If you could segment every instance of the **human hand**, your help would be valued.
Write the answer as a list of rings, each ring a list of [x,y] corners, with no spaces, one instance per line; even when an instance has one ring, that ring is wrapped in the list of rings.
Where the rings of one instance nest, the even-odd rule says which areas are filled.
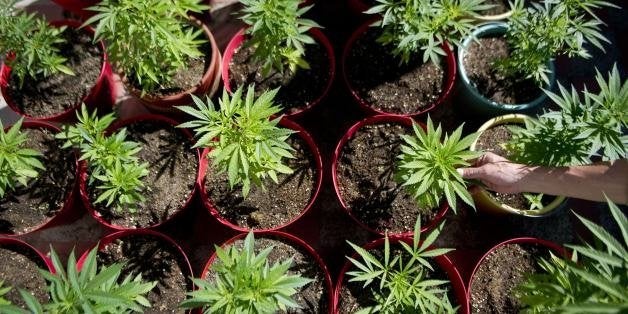
[[[514,163],[501,156],[488,152],[478,158],[472,167],[457,169],[464,179],[478,179],[488,188],[499,193],[516,193],[521,192],[522,183],[527,174],[531,172],[532,168],[525,165]]]

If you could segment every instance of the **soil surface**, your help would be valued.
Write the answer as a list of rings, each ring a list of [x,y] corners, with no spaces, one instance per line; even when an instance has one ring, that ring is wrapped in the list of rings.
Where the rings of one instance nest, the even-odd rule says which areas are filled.
[[[495,70],[492,63],[499,59],[509,57],[509,47],[504,37],[488,37],[478,39],[478,41],[472,41],[463,60],[465,68],[471,84],[484,96],[498,103],[513,104],[519,104],[528,102],[533,100],[540,96],[542,92],[532,79],[515,79],[510,77],[506,77]]]
[[[419,208],[416,202],[412,197],[394,178],[394,171],[402,140],[400,134],[413,134],[412,130],[403,126],[389,123],[364,126],[347,142],[341,151],[338,161],[337,174],[341,197],[354,216],[371,228],[382,232],[386,231],[396,233],[412,231],[418,215],[421,215],[421,222],[424,227],[436,216],[438,209],[429,209]]]
[[[445,82],[446,65],[444,60],[438,65],[422,62],[422,54],[418,54],[406,64],[400,65],[401,59],[390,54],[391,47],[375,42],[381,31],[370,27],[361,37],[356,40],[347,57],[346,68],[348,80],[362,99],[375,108],[389,113],[406,114],[416,113],[430,106],[441,96]]]
[[[8,191],[0,202],[0,233],[13,234],[25,233],[38,227],[56,214],[63,208],[65,200],[74,187],[75,179],[75,166],[76,158],[72,150],[61,149],[62,142],[54,139],[54,133],[46,129],[30,129],[22,131],[28,134],[25,147],[36,150],[44,155],[39,158],[46,170],[41,170],[38,178],[31,180],[27,186],[18,185],[15,191]]]
[[[295,295],[291,296],[302,309],[295,310],[295,309],[280,313],[290,313],[311,314],[328,313],[328,293],[325,283],[325,273],[316,262],[314,258],[307,253],[307,251],[295,246],[284,240],[271,238],[255,238],[254,250],[256,254],[268,247],[273,246],[273,249],[268,256],[267,260],[270,265],[288,260],[290,258],[294,259],[291,267],[288,272],[289,275],[299,275],[305,278],[313,279],[314,281],[300,288]],[[208,281],[213,281],[216,275],[210,269],[207,274]],[[244,244],[244,240],[239,240],[234,243],[237,248],[241,250]],[[217,258],[215,261],[220,262]]]
[[[46,281],[40,274],[38,270],[41,269],[48,270],[44,262],[33,252],[29,250],[11,245],[2,244],[0,247],[0,281],[3,281],[3,287],[12,287],[12,290],[7,293],[4,297],[15,305],[25,308],[25,304],[18,291],[19,288],[27,290],[41,303],[48,301],[48,297]]]
[[[549,257],[548,248],[535,245],[527,244],[510,244],[501,247],[489,255],[482,263],[473,277],[473,281],[470,292],[471,297],[470,304],[472,313],[480,313],[484,314],[491,313],[499,314],[512,313],[519,313],[521,309],[521,305],[514,295],[513,291],[517,286],[525,280],[526,274],[540,272],[541,268],[538,266],[537,259],[541,257]]]
[[[127,139],[139,143],[142,149],[138,154],[140,161],[148,163],[149,174],[143,178],[145,189],[144,196],[146,200],[138,205],[137,213],[132,214],[127,212],[115,213],[101,204],[95,205],[95,209],[101,213],[104,219],[116,225],[127,227],[146,227],[160,223],[166,220],[184,206],[194,188],[198,165],[196,150],[191,148],[192,144],[189,138],[173,126],[163,123],[144,121],[127,126]],[[92,188],[90,194],[92,205],[97,198]]]
[[[145,235],[134,235],[119,239],[108,245],[97,254],[98,265],[110,265],[114,263],[126,263],[120,281],[129,274],[136,275],[140,272],[144,281],[157,281],[158,283],[146,297],[151,304],[150,308],[145,309],[145,313],[184,313],[184,311],[178,308],[178,304],[186,299],[186,292],[192,285],[188,278],[192,275],[188,273],[186,262],[176,248],[156,237]]]
[[[481,12],[481,15],[486,16],[496,15],[508,12],[510,9],[510,5],[509,7],[508,1],[500,0],[484,0],[484,4],[489,4],[495,6],[492,8]]]
[[[59,54],[67,59],[66,64],[76,75],[70,75],[58,73],[45,78],[40,76],[36,79],[26,77],[23,85],[20,89],[19,81],[15,75],[11,75],[9,85],[7,89],[9,96],[20,110],[30,116],[39,117],[56,115],[81,103],[83,98],[87,96],[98,80],[102,66],[102,53],[97,45],[92,44],[92,37],[86,33],[69,27],[62,33],[67,43],[59,45]]]
[[[261,73],[261,64],[253,60],[254,48],[247,45],[246,43],[235,51],[229,66],[229,74],[231,90],[235,91],[238,87],[255,84],[256,97],[264,91],[281,87],[275,98],[276,103],[281,105],[284,113],[290,114],[303,109],[316,100],[321,96],[330,79],[330,66],[329,57],[324,46],[318,43],[305,45],[305,54],[304,59],[310,64],[310,69],[299,69],[293,73],[287,70],[283,73],[273,70],[266,79]]]
[[[234,224],[244,228],[264,229],[276,227],[287,223],[302,212],[313,196],[317,178],[316,163],[305,141],[296,134],[289,138],[287,142],[295,149],[293,153],[295,159],[284,159],[284,163],[289,167],[294,170],[294,174],[277,174],[279,185],[269,179],[264,183],[265,190],[252,184],[248,196],[244,199],[241,192],[241,184],[230,190],[227,172],[216,174],[217,170],[213,166],[211,160],[206,174],[205,187],[207,196],[223,218]]]

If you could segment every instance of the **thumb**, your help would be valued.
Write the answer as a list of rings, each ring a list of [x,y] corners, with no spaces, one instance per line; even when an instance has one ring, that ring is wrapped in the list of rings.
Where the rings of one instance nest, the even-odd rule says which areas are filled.
[[[484,169],[480,167],[471,167],[467,168],[458,168],[456,169],[459,174],[465,179],[478,179],[483,177],[485,173]]]

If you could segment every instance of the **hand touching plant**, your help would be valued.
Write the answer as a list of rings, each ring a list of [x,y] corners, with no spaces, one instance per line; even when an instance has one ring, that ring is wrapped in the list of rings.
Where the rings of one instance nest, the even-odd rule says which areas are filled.
[[[0,198],[4,197],[5,193],[9,190],[14,190],[18,184],[26,186],[29,180],[38,177],[40,171],[45,169],[39,159],[42,155],[40,152],[24,147],[27,139],[27,134],[20,131],[23,119],[19,119],[6,133],[0,121]]]

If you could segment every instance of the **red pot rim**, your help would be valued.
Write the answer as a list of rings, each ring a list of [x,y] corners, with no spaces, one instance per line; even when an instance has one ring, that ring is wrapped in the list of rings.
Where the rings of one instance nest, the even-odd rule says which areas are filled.
[[[100,213],[95,208],[92,203],[87,189],[88,169],[86,160],[79,163],[80,170],[79,175],[79,189],[82,202],[87,210],[101,225],[114,230],[131,230],[153,228],[160,226],[179,216],[183,211],[189,207],[196,193],[197,188],[197,184],[195,184],[185,203],[166,219],[156,224],[140,228],[127,227],[116,225],[104,219]],[[134,123],[146,121],[152,121],[171,125],[175,127],[180,124],[176,120],[156,114],[142,114],[127,119],[115,121],[105,132],[109,133]],[[197,177],[203,168],[200,150],[195,148],[197,159]],[[193,136],[187,129],[175,129],[181,132],[193,142]]]
[[[467,298],[467,292],[460,273],[450,259],[445,255],[434,257],[433,259],[438,265],[448,276],[458,303],[460,307],[458,312],[464,314],[469,313]],[[345,274],[353,264],[350,261],[346,260],[337,279],[333,299],[333,313],[338,313],[338,308]],[[389,236],[389,244],[396,244],[402,241],[412,245],[412,237],[402,236]],[[381,238],[361,246],[368,251],[380,247],[384,244],[385,239]],[[359,254],[353,252],[352,258],[357,259]]]
[[[48,269],[48,271],[54,274],[55,273],[55,269],[53,265],[52,260],[37,249],[29,244],[19,239],[15,238],[8,238],[0,237],[0,247],[4,245],[13,245],[22,247],[35,253],[45,264]]]
[[[349,8],[354,14],[361,15],[370,8],[364,1],[360,0],[348,0],[348,6]]]
[[[20,115],[33,120],[59,122],[65,119],[74,117],[74,113],[83,103],[87,103],[89,99],[95,99],[101,101],[98,97],[101,90],[105,88],[112,88],[108,86],[112,80],[112,71],[108,59],[105,46],[103,42],[99,41],[97,45],[101,51],[102,61],[100,73],[95,83],[87,94],[82,97],[80,101],[64,111],[48,116],[44,116],[40,117],[27,114],[21,111],[7,92],[7,87],[10,79],[11,69],[8,65],[3,62],[0,66],[0,89],[7,104],[13,111]],[[82,22],[74,20],[61,20],[48,23],[54,27],[67,26],[71,28],[83,30],[93,37],[95,31],[92,27],[88,26],[81,28]]]
[[[393,123],[400,124],[404,126],[411,127],[413,122],[419,124],[424,130],[426,126],[407,116],[389,115],[378,115],[366,118],[356,123],[348,129],[338,143],[333,153],[331,167],[332,181],[337,198],[345,212],[358,224],[364,229],[381,236],[385,236],[385,232],[379,231],[369,226],[357,218],[352,212],[345,202],[341,194],[338,175],[338,160],[346,143],[363,127],[367,125],[371,125],[387,123]],[[436,226],[442,220],[449,209],[447,202],[442,202],[439,210],[433,220],[428,224],[422,227],[421,230],[423,232]],[[392,235],[399,236],[413,236],[413,231],[398,233],[392,233]]]
[[[286,227],[297,221],[309,211],[316,200],[320,191],[322,185],[323,177],[322,158],[318,148],[314,140],[304,128],[298,124],[284,117],[280,120],[279,125],[297,131],[297,135],[306,142],[311,154],[314,159],[317,173],[315,181],[315,185],[314,192],[308,203],[301,212],[286,223],[275,227],[263,229],[252,229],[256,232],[265,232],[278,230]],[[202,169],[199,169],[199,176],[197,182],[201,196],[202,203],[209,211],[211,215],[215,218],[223,225],[240,232],[247,232],[251,230],[232,223],[223,217],[221,215],[215,207],[207,195],[205,184],[205,179],[206,173],[209,163],[207,156],[209,149],[205,148],[201,155],[202,164],[201,162]]]
[[[384,115],[405,117],[410,116],[414,117],[430,111],[436,107],[442,105],[452,92],[456,76],[456,63],[454,54],[447,42],[443,43],[441,47],[446,53],[444,60],[446,64],[446,69],[445,82],[443,86],[443,90],[438,99],[430,105],[416,112],[405,114],[392,113],[384,111],[374,107],[361,97],[352,84],[348,77],[346,67],[350,52],[356,40],[362,36],[370,27],[370,25],[382,18],[378,17],[370,20],[363,24],[354,31],[345,45],[343,50],[341,66],[342,77],[353,98],[365,112],[376,115],[379,114]]]
[[[51,0],[58,5],[67,10],[73,13],[79,15],[83,19],[87,18],[93,15],[94,13],[85,9],[99,2],[98,0]]]
[[[323,91],[318,97],[307,105],[298,109],[291,113],[285,113],[284,115],[291,118],[302,114],[318,104],[326,97],[331,87],[335,77],[336,60],[333,48],[329,40],[319,28],[312,28],[308,31],[317,43],[322,44],[326,51],[329,63],[329,78]],[[221,75],[224,88],[227,92],[232,93],[229,77],[229,70],[231,61],[236,49],[240,47],[246,38],[245,32],[246,28],[242,28],[231,39],[225,49],[222,62],[223,66]]]
[[[331,312],[333,304],[332,305],[332,300],[334,293],[330,274],[324,262],[314,249],[301,239],[291,234],[279,231],[267,230],[262,230],[253,232],[256,239],[263,237],[271,238],[274,237],[286,240],[290,243],[305,250],[312,258],[313,256],[315,262],[324,273],[324,279],[327,290],[328,304],[328,310]],[[205,279],[208,272],[213,262],[216,258],[216,253],[214,252],[205,264],[199,277]],[[233,237],[222,244],[221,247],[224,248],[238,240],[243,239],[247,236],[247,233],[242,233]]]

